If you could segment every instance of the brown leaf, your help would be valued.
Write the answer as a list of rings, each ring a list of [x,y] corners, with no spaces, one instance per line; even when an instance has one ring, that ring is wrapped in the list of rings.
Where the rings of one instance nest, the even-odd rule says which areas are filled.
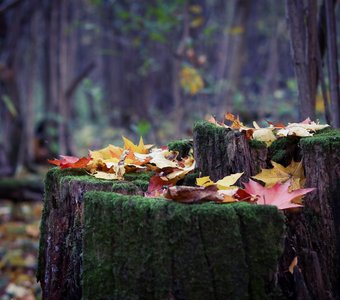
[[[217,187],[213,186],[205,187],[201,187],[179,186],[174,186],[168,188],[164,195],[168,199],[175,200],[173,201],[184,203],[199,203],[203,202],[214,201],[219,203],[223,203],[224,199],[224,195],[218,194],[217,191]]]

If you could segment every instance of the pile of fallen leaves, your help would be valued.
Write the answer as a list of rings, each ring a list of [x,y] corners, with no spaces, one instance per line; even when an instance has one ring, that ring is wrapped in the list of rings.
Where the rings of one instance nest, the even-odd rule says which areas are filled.
[[[0,204],[0,299],[4,300],[8,299],[21,300],[32,300],[41,298],[41,291],[40,286],[36,281],[35,276],[37,269],[37,260],[39,241],[39,227],[42,205],[41,203],[26,203],[28,202],[17,203],[1,199]]]
[[[267,127],[260,127],[254,120],[253,127],[246,126],[240,121],[239,116],[236,116],[231,113],[227,112],[224,117],[224,121],[218,122],[214,116],[209,117],[207,121],[221,127],[235,130],[239,130],[241,132],[245,132],[247,138],[252,139],[266,143],[268,147],[272,143],[277,139],[283,137],[289,136],[304,137],[308,137],[312,136],[317,131],[325,128],[330,126],[327,124],[320,124],[310,120],[310,117],[299,123],[289,123],[287,126],[282,123],[274,123],[267,121],[268,125]],[[230,125],[225,124],[225,121],[230,123]]]
[[[166,147],[156,148],[151,145],[145,145],[141,137],[138,146],[123,136],[124,146],[120,147],[111,144],[101,150],[90,151],[87,157],[60,156],[60,159],[49,160],[49,162],[62,168],[83,168],[91,175],[97,178],[109,180],[124,180],[124,174],[134,172],[146,172],[151,171],[155,174],[150,180],[147,192],[145,193],[145,197],[163,197],[167,199],[183,203],[200,203],[206,201],[213,201],[217,203],[229,203],[243,201],[256,204],[269,205],[274,205],[281,209],[297,208],[302,206],[302,197],[315,189],[311,188],[303,188],[305,180],[303,168],[301,162],[292,161],[290,165],[286,167],[271,161],[273,168],[263,170],[247,182],[241,182],[243,173],[232,174],[214,183],[208,176],[197,178],[195,187],[178,185],[179,181],[195,170],[195,163],[192,151],[185,157],[179,159],[179,152],[171,151]],[[253,122],[254,128],[245,126],[240,120],[231,113],[226,113],[225,120],[232,123],[228,126],[224,122],[218,122],[212,116],[208,121],[222,127],[245,132],[246,138],[265,142],[268,146],[275,140],[284,136],[292,136],[303,137],[312,136],[316,131],[329,126],[317,124],[308,118],[304,122],[285,125],[281,123],[275,124],[268,121],[268,127],[260,128],[257,123]],[[241,183],[236,186],[236,182]]]

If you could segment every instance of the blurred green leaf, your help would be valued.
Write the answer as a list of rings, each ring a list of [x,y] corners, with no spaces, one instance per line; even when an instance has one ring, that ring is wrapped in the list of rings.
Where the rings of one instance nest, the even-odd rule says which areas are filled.
[[[6,107],[12,116],[15,117],[18,115],[17,110],[13,102],[9,96],[8,95],[4,95],[3,94],[2,99]]]

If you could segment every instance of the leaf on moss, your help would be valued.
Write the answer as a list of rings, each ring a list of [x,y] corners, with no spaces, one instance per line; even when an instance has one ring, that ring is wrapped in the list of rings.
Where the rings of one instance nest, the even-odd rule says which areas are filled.
[[[70,168],[85,168],[90,161],[92,159],[89,157],[84,157],[80,158],[73,156],[66,156],[60,155],[60,159],[48,160],[49,163],[59,166],[61,169]]]

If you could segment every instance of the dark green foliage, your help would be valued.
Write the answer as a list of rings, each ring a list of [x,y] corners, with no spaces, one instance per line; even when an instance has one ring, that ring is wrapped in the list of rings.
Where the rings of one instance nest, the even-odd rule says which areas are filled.
[[[193,146],[192,140],[175,140],[177,141],[173,141],[168,144],[168,147],[170,151],[177,151],[179,152],[178,157],[180,159],[188,155]]]
[[[265,299],[271,273],[275,270],[276,263],[281,251],[281,242],[283,231],[283,216],[275,207],[244,204],[219,205],[212,203],[196,205],[185,205],[160,199],[150,199],[137,196],[130,196],[101,192],[87,192],[85,196],[85,204],[83,295],[84,299],[167,299],[172,296],[177,299]]]

